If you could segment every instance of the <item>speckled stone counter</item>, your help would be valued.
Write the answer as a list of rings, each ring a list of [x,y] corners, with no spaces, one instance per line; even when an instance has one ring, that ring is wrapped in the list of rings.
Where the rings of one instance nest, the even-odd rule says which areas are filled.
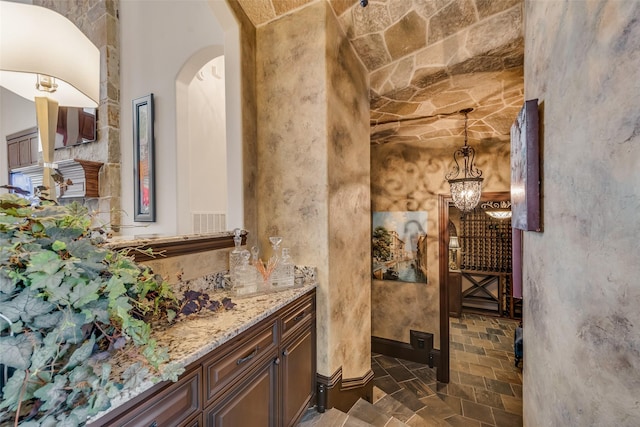
[[[315,287],[315,284],[302,287],[240,299],[231,296],[233,302],[237,304],[233,309],[214,313],[194,316],[176,324],[167,329],[153,333],[159,344],[168,348],[172,363],[179,363],[184,366],[190,364],[270,315]],[[212,298],[221,299],[228,294],[223,291],[218,291],[211,294]]]
[[[282,308],[316,287],[315,283],[289,289],[240,299],[235,298],[226,291],[218,290],[210,292],[210,298],[220,300],[228,295],[236,305],[233,309],[215,312],[201,313],[187,317],[170,326],[157,329],[151,333],[160,345],[165,346],[169,352],[171,364],[176,364],[181,367],[185,367],[194,362]],[[156,382],[151,378],[134,389],[124,390],[116,398],[112,399],[110,408],[88,421],[94,422],[114,409],[151,388]]]

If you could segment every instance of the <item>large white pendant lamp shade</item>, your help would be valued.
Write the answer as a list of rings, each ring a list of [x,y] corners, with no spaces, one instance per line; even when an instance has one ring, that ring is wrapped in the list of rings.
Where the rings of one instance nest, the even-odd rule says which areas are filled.
[[[2,0],[0,4],[0,85],[31,101],[36,97],[45,96],[58,102],[59,105],[73,107],[97,107],[99,102],[100,70],[100,53],[97,47],[68,19],[54,11],[38,6],[11,2]],[[58,88],[52,92],[47,92],[37,88],[38,75],[54,78]]]
[[[49,190],[49,199],[56,199],[55,184],[52,175],[56,126],[59,105],[82,108],[86,107],[97,108],[99,101],[100,77],[100,54],[98,49],[73,23],[63,16],[51,10],[38,6],[7,1],[0,1],[0,85],[17,94],[36,103],[36,113],[43,157],[43,183]]]

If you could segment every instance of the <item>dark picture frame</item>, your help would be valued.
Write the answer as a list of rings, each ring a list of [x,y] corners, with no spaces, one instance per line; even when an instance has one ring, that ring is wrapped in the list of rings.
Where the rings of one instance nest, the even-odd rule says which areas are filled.
[[[541,216],[541,194],[539,140],[539,124],[538,99],[524,101],[525,102],[511,128],[511,192],[512,214],[512,227],[518,229],[526,231],[542,231]]]
[[[135,204],[134,220],[138,222],[154,222],[156,218],[155,197],[154,142],[154,102],[153,93],[133,100],[133,130],[134,152],[134,196]]]

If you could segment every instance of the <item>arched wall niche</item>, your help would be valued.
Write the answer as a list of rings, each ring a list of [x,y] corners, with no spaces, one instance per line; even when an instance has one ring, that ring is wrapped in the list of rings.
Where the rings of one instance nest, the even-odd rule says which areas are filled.
[[[189,58],[176,77],[176,97],[177,189],[177,234],[189,234],[195,232],[213,232],[224,231],[228,209],[227,197],[228,189],[226,147],[226,116],[225,93],[207,82],[211,80],[210,70],[203,70],[203,67],[210,67],[212,63],[224,63],[224,46],[214,45],[201,49]],[[225,217],[222,229],[213,229],[221,226],[211,222],[219,219],[223,213]],[[225,84],[225,72],[221,69],[222,83]]]

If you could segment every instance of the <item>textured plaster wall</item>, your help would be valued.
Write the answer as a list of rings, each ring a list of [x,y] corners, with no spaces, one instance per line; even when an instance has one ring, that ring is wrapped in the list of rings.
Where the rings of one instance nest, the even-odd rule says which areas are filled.
[[[434,344],[439,348],[439,335],[438,204],[438,194],[449,194],[449,187],[444,177],[453,165],[453,151],[464,144],[463,138],[444,138],[439,140],[434,139],[429,146],[419,143],[390,143],[371,146],[371,187],[372,211],[426,211],[428,216],[427,227],[427,284],[376,280],[372,280],[372,335],[408,343],[410,329],[434,333]],[[484,172],[483,192],[510,191],[510,144],[508,140],[497,140],[469,141],[469,145],[476,149],[476,164]]]
[[[544,215],[544,232],[524,234],[524,426],[640,426],[640,283],[640,248],[637,243],[640,232],[640,81],[637,77],[640,66],[640,1],[602,1],[556,2],[527,1],[525,5],[525,95],[527,99],[538,98],[543,107],[542,119]]]
[[[342,361],[343,378],[356,378],[365,375],[370,369],[371,291],[370,285],[371,267],[369,258],[371,253],[370,224],[370,171],[368,75],[341,31],[330,7],[326,2],[322,2],[326,7],[327,106],[328,155],[329,187],[329,279],[331,306],[330,321],[331,333],[335,333],[334,357]]]
[[[318,2],[257,28],[257,54],[258,145],[257,195],[258,219],[258,235],[264,257],[271,255],[267,236],[280,235],[284,237],[283,246],[289,247],[297,264],[312,265],[318,267],[318,373],[329,376],[342,366],[344,379],[363,376],[370,369],[369,286],[370,263],[366,255],[369,251],[368,112],[367,78],[363,68],[340,34],[336,19],[325,2]]]

